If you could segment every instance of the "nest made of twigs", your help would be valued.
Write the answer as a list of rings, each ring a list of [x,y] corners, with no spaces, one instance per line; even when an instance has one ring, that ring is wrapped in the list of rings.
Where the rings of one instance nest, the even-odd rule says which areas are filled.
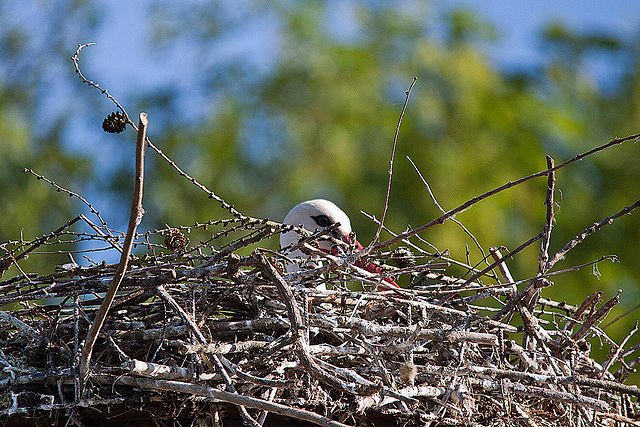
[[[425,256],[401,270],[416,283],[411,289],[386,289],[379,276],[356,270],[347,262],[326,261],[324,267],[292,274],[283,272],[281,254],[257,249],[248,257],[216,250],[214,256],[166,253],[136,257],[127,273],[95,347],[88,380],[81,388],[79,361],[84,338],[117,266],[62,266],[52,275],[15,276],[0,283],[0,304],[15,309],[4,312],[0,325],[2,410],[0,417],[7,424],[39,423],[45,420],[73,420],[86,424],[110,422],[121,424],[173,419],[232,420],[258,420],[265,413],[267,426],[295,420],[325,425],[423,425],[431,421],[440,425],[578,425],[580,420],[606,426],[616,419],[630,423],[638,414],[638,388],[623,384],[628,373],[622,368],[614,375],[607,371],[613,359],[600,364],[590,357],[589,336],[607,340],[603,332],[592,327],[608,310],[593,310],[598,299],[590,298],[580,307],[536,297],[537,284],[518,294],[511,285],[487,287],[476,282],[466,283],[464,292],[456,292],[465,281],[432,269],[444,260]],[[238,222],[234,231],[246,233],[232,247],[256,232],[254,224]],[[356,279],[364,283],[365,292],[352,291],[346,287]],[[278,231],[269,224],[261,227],[263,238]],[[513,326],[515,317],[522,320],[524,327]],[[503,301],[502,309],[492,307],[497,299]]]

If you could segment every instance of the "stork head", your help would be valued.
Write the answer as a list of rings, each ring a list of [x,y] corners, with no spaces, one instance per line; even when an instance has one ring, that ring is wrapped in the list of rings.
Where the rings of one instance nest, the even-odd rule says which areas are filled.
[[[307,230],[313,232],[321,230],[326,227],[336,223],[340,223],[339,227],[333,230],[332,237],[340,240],[347,241],[352,230],[349,218],[340,208],[330,201],[323,199],[315,199],[307,201],[301,203],[292,208],[283,221],[284,224],[295,225],[301,225]],[[287,232],[280,235],[280,243],[282,247],[297,243],[301,236],[294,232]],[[327,241],[320,241],[318,246],[322,249],[331,250],[331,243]]]
[[[314,232],[336,223],[341,225],[332,231],[332,237],[354,245],[355,249],[362,250],[362,245],[355,239],[351,239],[350,234],[352,230],[349,218],[340,208],[330,201],[323,199],[315,199],[300,203],[291,209],[283,221],[284,224],[301,226],[310,232]],[[281,248],[297,243],[301,237],[298,233],[291,231],[280,235]],[[382,269],[371,262],[360,259],[353,264],[372,273],[381,273]],[[321,240],[318,243],[319,248],[327,252],[331,252],[332,246],[331,241]],[[292,258],[308,259],[308,256],[299,250],[294,250],[288,255]],[[384,277],[385,287],[399,287],[391,278]],[[300,265],[296,263],[287,265],[287,269],[290,273],[300,270]],[[307,264],[314,267],[319,265],[313,258]]]

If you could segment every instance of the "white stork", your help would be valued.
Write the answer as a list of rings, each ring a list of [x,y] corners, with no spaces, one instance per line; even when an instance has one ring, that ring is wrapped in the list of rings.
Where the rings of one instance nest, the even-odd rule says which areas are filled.
[[[352,242],[350,235],[352,230],[349,218],[340,208],[330,201],[323,199],[315,199],[300,203],[292,208],[283,221],[284,224],[301,226],[312,233],[339,222],[340,226],[331,232],[332,237],[354,245],[357,250],[362,250],[363,246],[356,240]],[[300,235],[293,231],[280,234],[280,244],[283,248],[296,243],[301,239]],[[372,273],[380,273],[383,269],[379,266],[365,260],[358,260],[353,264]],[[332,243],[326,239],[318,242],[319,249],[327,253],[332,253]],[[290,257],[307,260],[310,256],[297,249],[290,253]],[[287,264],[287,271],[292,272],[298,271],[300,267],[299,263]],[[384,279],[386,283],[395,287],[399,287],[393,280],[388,277]]]

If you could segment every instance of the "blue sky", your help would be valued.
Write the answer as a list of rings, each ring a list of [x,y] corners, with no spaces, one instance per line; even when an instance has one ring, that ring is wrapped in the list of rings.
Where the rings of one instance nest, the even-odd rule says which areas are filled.
[[[580,34],[600,33],[618,37],[623,40],[632,40],[640,37],[640,0],[617,0],[611,1],[589,0],[513,0],[509,1],[495,0],[453,0],[447,1],[439,0],[434,3],[439,10],[450,10],[461,7],[476,11],[497,29],[499,37],[496,42],[486,47],[485,53],[497,67],[505,71],[520,71],[543,66],[549,59],[539,36],[547,24],[557,22]],[[615,84],[622,76],[625,70],[624,64],[610,64],[610,58],[602,55],[591,55],[585,62],[582,72],[602,88],[606,90],[615,88]],[[620,60],[625,60],[621,54]]]
[[[539,42],[539,34],[546,24],[553,21],[561,22],[573,30],[581,32],[601,32],[615,35],[626,39],[639,36],[640,24],[640,2],[636,0],[618,0],[610,1],[588,0],[561,0],[557,1],[543,0],[484,0],[480,1],[464,0],[436,1],[436,8],[449,9],[463,7],[477,11],[498,28],[501,38],[491,50],[490,55],[497,65],[509,68],[524,65],[536,66],[543,62],[545,58]]]

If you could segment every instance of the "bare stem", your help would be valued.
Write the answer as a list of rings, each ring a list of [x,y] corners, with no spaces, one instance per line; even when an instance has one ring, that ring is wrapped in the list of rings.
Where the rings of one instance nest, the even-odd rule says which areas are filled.
[[[119,383],[125,384],[136,387],[141,387],[149,389],[184,393],[189,395],[202,396],[207,398],[253,408],[264,410],[297,419],[308,421],[321,426],[334,427],[346,427],[346,425],[310,411],[294,408],[288,405],[284,405],[267,401],[263,399],[259,399],[219,390],[215,388],[196,384],[175,381],[161,380],[157,380],[145,378],[137,378],[129,376],[123,376],[118,379]]]
[[[94,46],[96,43],[87,43],[79,45],[75,53],[71,58],[74,63],[76,73],[81,79],[85,83],[97,89],[110,100],[115,104],[117,108],[121,111],[126,118],[127,122],[135,128],[135,124],[132,122],[127,113],[120,103],[105,89],[101,87],[96,83],[86,78],[81,71],[79,65],[79,55],[82,49],[89,46]]]
[[[631,211],[640,206],[640,199],[633,204],[633,205],[626,207],[614,215],[608,217],[601,222],[595,223],[573,238],[545,264],[545,270],[549,271],[557,262],[564,258],[567,252],[579,244],[587,237],[597,231],[605,225],[611,224],[616,219],[631,212]]]
[[[554,220],[554,200],[555,184],[556,180],[554,171],[548,175],[546,199],[545,203],[546,205],[546,211],[545,224],[543,232],[543,236],[539,258],[539,266],[538,273],[541,275],[546,272],[546,264],[549,258],[548,251],[550,240],[551,232]],[[548,169],[552,169],[555,165],[553,158],[547,155],[546,157]]]
[[[393,142],[391,157],[390,162],[389,160],[388,182],[383,211],[374,239],[371,242],[366,249],[366,253],[370,253],[370,252],[374,245],[378,242],[383,226],[387,211],[388,210],[393,170],[393,166],[399,133],[401,124],[409,99],[413,87],[417,81],[417,77],[414,77],[410,86],[406,92],[406,96],[400,116],[398,120]]]
[[[529,180],[550,174],[570,164],[615,145],[618,145],[630,140],[636,140],[640,138],[640,134],[636,134],[621,138],[615,138],[610,142],[578,155],[552,168],[541,171],[519,179],[515,181],[510,181],[503,185],[473,198],[426,224],[414,229],[406,231],[392,238],[378,244],[374,246],[372,250],[377,250],[392,245],[405,239],[420,233],[436,225],[443,223],[455,215],[467,209],[478,202],[498,193],[523,183]]]
[[[127,268],[133,244],[136,229],[142,218],[144,211],[142,207],[144,172],[144,159],[146,132],[148,122],[146,113],[141,112],[136,144],[136,169],[134,195],[132,203],[128,229],[125,239],[123,251],[119,263],[108,290],[92,324],[83,347],[80,374],[80,382],[83,388],[88,376],[90,363],[93,347],[101,330],[109,310],[124,276]]]
[[[25,173],[29,173],[36,177],[38,180],[42,180],[46,182],[55,188],[56,188],[56,191],[65,193],[69,195],[70,197],[74,197],[78,199],[87,206],[90,210],[99,220],[104,230],[111,235],[110,231],[106,223],[101,216],[100,212],[95,209],[92,204],[79,194],[60,186],[53,181],[48,179],[44,176],[37,173],[31,169],[26,168],[22,171]]]
[[[409,156],[406,156],[421,180],[423,184],[426,188],[432,200],[439,210],[444,214],[446,214],[446,212],[438,202],[429,185],[417,166]],[[470,230],[469,231],[463,223],[452,217],[452,221],[460,226],[463,230],[474,242],[476,246],[480,251],[482,255],[483,259],[487,257],[481,245],[477,239]]]
[[[23,251],[18,255],[14,257],[10,254],[0,259],[0,277],[8,270],[12,263],[16,263],[20,260],[27,257],[30,252],[31,252],[46,242],[50,239],[62,233],[66,229],[81,219],[82,219],[80,214],[57,229],[50,233],[37,239],[33,243],[30,247]]]

